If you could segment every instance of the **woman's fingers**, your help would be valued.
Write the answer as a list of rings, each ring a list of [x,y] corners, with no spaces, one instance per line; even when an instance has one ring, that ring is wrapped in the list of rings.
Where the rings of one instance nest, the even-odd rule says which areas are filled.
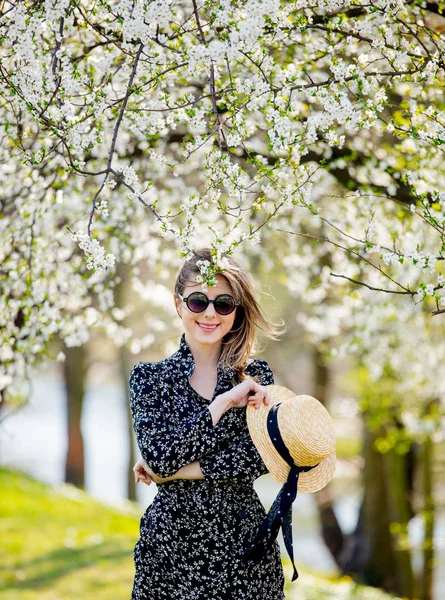
[[[253,406],[257,408],[258,408],[258,400],[254,399],[249,399],[248,401],[248,405]]]
[[[267,391],[262,390],[249,397],[248,402],[248,403],[253,405],[256,407],[254,408],[259,408],[260,404],[263,400],[265,405],[267,405],[270,403],[270,399],[268,394]]]
[[[133,470],[135,477],[135,482],[138,483],[139,481],[143,481],[145,483],[151,483],[151,479],[149,475],[140,463],[140,462],[135,465],[135,466]]]
[[[138,472],[145,469],[143,467],[143,461],[141,457],[135,465],[134,465],[133,469],[132,469],[134,473]]]
[[[140,481],[149,485],[152,481],[149,475],[147,474],[138,474],[140,473],[136,474],[135,479],[136,484]]]
[[[132,470],[134,471],[135,481],[136,485],[140,480],[141,481],[149,486],[152,480],[149,474],[144,467],[144,462],[142,456],[134,466]]]
[[[270,400],[269,396],[268,391],[263,388],[259,388],[255,393],[250,396],[249,395],[249,400],[254,399],[260,399],[260,400],[264,399],[267,404]]]
[[[259,384],[255,383],[255,385],[254,392],[255,392],[254,396],[260,397],[260,398],[265,400],[265,402],[267,398],[267,404],[269,400],[269,397],[268,390],[263,386]]]

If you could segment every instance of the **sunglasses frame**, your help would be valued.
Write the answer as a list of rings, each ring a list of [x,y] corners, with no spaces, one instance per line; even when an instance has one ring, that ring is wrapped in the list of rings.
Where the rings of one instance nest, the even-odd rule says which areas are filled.
[[[193,292],[187,297],[185,297],[180,294],[177,295],[186,303],[187,307],[192,313],[197,314],[204,312],[208,307],[210,303],[214,303],[214,308],[216,313],[222,316],[227,316],[233,313],[237,306],[241,305],[234,302],[233,310],[228,313],[220,313],[217,309],[215,303],[218,298],[222,296],[228,296],[234,299],[231,295],[226,293],[222,294],[219,294],[216,298],[212,300],[207,297],[203,292]],[[194,311],[189,308],[188,303],[188,299],[194,294],[202,294],[207,300],[207,304],[205,308],[201,311]]]

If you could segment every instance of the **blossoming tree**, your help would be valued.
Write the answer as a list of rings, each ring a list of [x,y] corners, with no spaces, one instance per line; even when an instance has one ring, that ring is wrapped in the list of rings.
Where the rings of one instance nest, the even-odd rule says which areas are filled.
[[[437,311],[442,310],[444,277],[436,268],[443,257],[444,207],[442,146],[445,134],[441,90],[444,45],[439,4],[395,1],[357,2],[250,0],[242,2],[107,1],[89,2],[47,0],[43,2],[3,2],[0,16],[1,56],[0,69],[1,103],[2,236],[3,322],[2,388],[13,373],[4,367],[20,351],[22,356],[42,353],[49,335],[63,329],[59,303],[44,295],[39,280],[47,275],[48,238],[53,251],[57,248],[58,280],[82,299],[86,289],[98,291],[98,303],[113,302],[105,270],[112,270],[115,260],[124,260],[132,243],[136,214],[177,244],[180,257],[189,256],[196,239],[206,239],[216,251],[214,265],[203,265],[203,284],[211,284],[214,271],[224,267],[224,256],[245,241],[260,242],[262,230],[282,217],[301,222],[305,213],[327,224],[326,237],[363,269],[362,279],[339,272],[337,276],[416,299],[434,297]],[[314,203],[312,187],[329,173],[342,188],[329,202]],[[364,210],[353,232],[349,233],[348,211]],[[38,340],[30,331],[38,322],[43,330]],[[85,254],[85,266],[73,243]],[[87,309],[80,318],[88,328]],[[382,227],[376,236],[376,219]]]

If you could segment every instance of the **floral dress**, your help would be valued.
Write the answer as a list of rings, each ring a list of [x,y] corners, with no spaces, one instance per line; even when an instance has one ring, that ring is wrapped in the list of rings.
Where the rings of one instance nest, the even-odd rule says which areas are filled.
[[[284,600],[284,575],[277,540],[258,564],[245,560],[241,553],[254,536],[266,513],[253,485],[253,481],[268,471],[249,435],[245,408],[233,408],[224,413],[215,427],[208,406],[210,402],[193,389],[189,381],[194,369],[194,358],[183,333],[178,350],[172,356],[159,362],[140,362],[133,367],[130,377],[130,402],[134,428],[141,455],[149,467],[160,477],[172,476],[180,468],[194,461],[199,461],[205,480],[174,480],[157,485],[157,495],[140,520],[140,537],[134,548],[135,576],[131,600]],[[258,376],[261,385],[274,383],[272,371],[266,361],[252,358],[244,371],[250,376]],[[217,383],[212,400],[232,387],[235,370],[225,370],[218,364]]]

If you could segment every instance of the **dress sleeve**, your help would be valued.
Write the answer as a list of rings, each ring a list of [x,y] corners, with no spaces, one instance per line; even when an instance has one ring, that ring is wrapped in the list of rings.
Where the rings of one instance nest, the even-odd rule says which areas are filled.
[[[205,478],[217,481],[229,479],[238,479],[252,482],[262,475],[268,473],[268,470],[262,459],[251,438],[246,425],[246,431],[239,439],[232,441],[229,445],[218,452],[203,456],[200,461],[201,470]],[[249,375],[258,375],[260,385],[267,385],[274,384],[274,378],[272,370],[266,361],[258,359],[255,362],[250,364],[246,370]]]
[[[160,477],[169,477],[178,471],[182,467],[201,458],[204,454],[213,452],[218,446],[221,439],[221,432],[218,424],[214,427],[211,412],[207,406],[175,427],[168,427],[162,405],[162,396],[159,392],[158,385],[158,370],[155,363],[148,363],[144,362],[135,364],[131,372],[129,381],[130,391],[130,406],[133,422],[133,426],[141,456],[153,472]]]

